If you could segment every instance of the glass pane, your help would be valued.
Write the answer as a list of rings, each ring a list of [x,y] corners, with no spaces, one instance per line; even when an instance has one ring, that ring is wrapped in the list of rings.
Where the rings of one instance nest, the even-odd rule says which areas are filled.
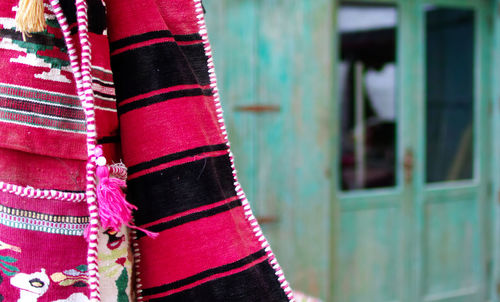
[[[348,190],[370,188],[390,187],[395,185],[396,123],[396,102],[395,98],[396,86],[395,72],[397,68],[396,57],[396,43],[397,9],[393,6],[362,3],[364,4],[341,4],[339,11],[340,59],[339,80],[341,107],[341,160],[342,190]]]
[[[473,177],[473,152],[474,80],[474,14],[473,10],[427,6],[426,11],[426,94],[427,156],[427,172],[426,176],[427,182],[436,182],[469,179]]]

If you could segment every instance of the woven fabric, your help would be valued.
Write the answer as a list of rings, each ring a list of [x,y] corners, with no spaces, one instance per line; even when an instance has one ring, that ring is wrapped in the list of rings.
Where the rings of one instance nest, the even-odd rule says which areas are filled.
[[[0,181],[18,185],[82,193],[85,187],[86,145],[85,116],[79,99],[66,45],[59,25],[48,1],[45,1],[45,15],[48,26],[46,31],[28,35],[25,40],[15,29],[14,21],[18,0],[0,1],[0,126]],[[90,220],[86,202],[73,202],[22,197],[6,193],[0,193],[0,301],[62,301],[81,302],[89,301],[89,291],[87,271],[87,256],[88,244],[82,235]],[[90,38],[95,51],[92,61],[93,90],[95,94],[99,139],[109,159],[119,159],[118,124],[112,74],[110,68],[108,42],[105,32],[105,9],[101,1],[89,1],[89,10],[94,17],[89,21],[92,32]],[[99,230],[100,243],[101,283],[105,296],[102,301],[132,301],[132,259],[128,237],[128,232],[125,228],[122,233],[113,233],[108,230]],[[76,11],[73,1],[63,1],[62,6],[75,34]]]
[[[132,294],[132,288],[133,274],[132,270],[133,262],[133,256],[130,248],[130,237],[128,228],[123,226],[119,233],[111,230],[100,230],[98,239],[99,243],[99,266],[101,302],[129,302],[134,301]]]
[[[100,229],[97,235],[101,301],[288,301],[292,297],[280,268],[250,211],[248,203],[237,182],[222,119],[206,36],[199,0],[130,0],[124,5],[122,0],[108,0],[105,8],[101,0],[88,0],[89,39],[92,46],[92,88],[94,96],[98,139],[109,162],[123,160],[128,167],[128,200],[139,207],[134,216],[136,225],[159,234],[155,239],[136,230],[133,244],[127,227],[118,232]],[[19,185],[81,193],[86,189],[87,161],[86,139],[89,128],[77,92],[74,74],[69,60],[67,39],[62,34],[69,31],[78,51],[80,47],[75,4],[72,0],[53,1],[55,7],[61,6],[65,21],[61,23],[61,13],[56,17],[50,3],[45,0],[46,31],[29,35],[26,40],[13,28],[17,0],[0,0],[0,135],[0,181]],[[87,265],[89,246],[82,235],[89,222],[87,203],[17,196],[9,193],[0,193],[0,301],[28,301],[85,302],[97,292],[89,288],[95,267]],[[68,23],[69,29],[59,27]]]
[[[30,34],[24,41],[21,33],[15,30],[15,10],[18,0],[5,0],[0,3],[0,83],[0,147],[53,157],[87,160],[85,138],[85,118],[76,91],[76,85],[69,61],[67,50],[58,22],[47,0],[45,4],[48,27],[45,32]],[[108,43],[105,34],[105,10],[100,0],[91,0],[89,4],[89,12],[93,17],[89,22],[91,42],[95,53],[92,59],[93,71],[93,87],[96,100],[96,112],[98,123],[98,134],[103,143],[117,141],[118,126],[112,76],[109,64]],[[76,19],[73,1],[61,1],[65,14],[74,29]],[[117,158],[115,153],[109,155]],[[107,148],[108,153],[112,150]]]
[[[77,203],[19,197],[15,195],[0,192],[0,300],[7,301],[55,301],[64,300],[73,295],[81,298],[73,301],[86,302],[87,291],[86,276],[87,266],[86,256],[87,244],[82,235],[85,227],[88,222],[88,216],[85,203]]]
[[[154,239],[137,233],[140,258],[137,268],[140,278],[139,300],[158,301],[289,301],[272,265],[269,250],[254,232],[254,228],[245,215],[243,196],[237,193],[227,141],[220,125],[214,94],[214,87],[208,68],[207,46],[200,34],[200,9],[193,0],[129,0],[125,6],[121,0],[107,0],[111,63],[115,82],[124,161],[129,168],[128,199],[139,207],[134,217],[137,225],[160,234]]]

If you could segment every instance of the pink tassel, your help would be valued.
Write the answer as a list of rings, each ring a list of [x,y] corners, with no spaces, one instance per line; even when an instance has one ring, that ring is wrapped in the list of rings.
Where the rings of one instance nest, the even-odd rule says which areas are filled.
[[[117,232],[121,231],[121,226],[125,225],[131,228],[139,230],[143,232],[149,237],[156,238],[158,234],[138,227],[132,224],[132,211],[138,208],[126,201],[126,197],[122,189],[122,188],[126,187],[126,182],[121,179],[110,177],[110,172],[109,168],[106,164],[106,160],[102,153],[102,147],[98,146],[96,151],[97,161],[97,165],[96,174],[99,180],[99,183],[97,187],[97,198],[99,207],[98,211],[102,229],[110,229]]]
[[[99,206],[99,215],[102,228],[107,229],[111,229],[117,232],[119,232],[123,224],[128,225],[132,218],[132,210],[136,210],[136,207],[126,201],[125,196],[121,189],[126,185],[125,181],[115,178],[109,178],[109,170],[107,166],[98,166],[96,171],[99,181],[97,189],[97,198]]]

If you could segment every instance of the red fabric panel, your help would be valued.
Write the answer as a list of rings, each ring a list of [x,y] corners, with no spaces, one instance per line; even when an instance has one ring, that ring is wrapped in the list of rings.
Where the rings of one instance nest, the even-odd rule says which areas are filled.
[[[26,186],[28,185],[37,188],[47,188],[60,190],[79,191],[84,190],[85,186],[85,167],[86,161],[82,160],[67,159],[43,156],[9,149],[0,148],[0,180],[8,183]],[[50,187],[47,186],[50,179]],[[23,163],[21,164],[11,164],[13,163]]]
[[[158,294],[148,296],[147,299],[152,299],[164,297],[170,295],[192,288],[204,283],[220,278],[232,275],[250,268],[257,264],[267,260],[267,256],[264,256],[256,260],[243,266],[226,272],[215,274],[201,280],[192,283],[188,285]]]
[[[87,160],[85,134],[76,135],[72,133],[68,133],[59,131],[54,131],[41,128],[29,128],[29,131],[26,126],[9,123],[0,122],[0,148],[10,148],[30,153],[50,156],[54,154],[59,154],[63,157],[85,160]]]
[[[229,198],[222,201],[192,209],[178,214],[172,215],[151,223],[141,225],[140,227],[143,228],[147,228],[154,225],[174,220],[181,217],[191,214],[208,210],[209,209],[215,208],[224,204],[226,204],[238,199],[238,196],[234,196]]]
[[[122,141],[124,147],[123,154],[125,163],[130,166],[162,156],[173,153],[206,145],[220,144],[224,142],[215,119],[213,100],[209,97],[198,96],[200,97],[186,97],[155,104],[123,114],[120,119],[121,123]],[[147,133],[147,139],[145,139],[145,133]]]
[[[161,0],[155,0],[160,10],[163,14],[164,19],[167,26],[174,35],[183,35],[188,34],[197,33],[199,29],[198,26],[198,20],[192,12],[192,8],[193,4],[192,0],[171,0],[167,1]]]
[[[136,101],[147,98],[153,96],[169,92],[183,90],[194,89],[198,88],[207,89],[208,87],[201,86],[198,84],[192,84],[190,85],[179,85],[165,88],[146,93],[135,96],[124,100],[120,100],[120,106]]]
[[[162,170],[167,168],[186,163],[199,160],[204,158],[221,156],[228,153],[228,150],[223,150],[221,151],[207,152],[198,155],[177,160],[163,164],[158,165],[152,168],[147,169],[131,174],[127,175],[129,179],[133,179],[141,176],[147,174]]]
[[[132,1],[128,1],[124,6],[124,2],[120,0],[105,0],[108,11],[113,11],[112,15],[107,13],[108,23],[113,25],[108,28],[108,34],[111,42],[125,38],[133,35],[137,35],[153,31],[164,30],[165,28],[165,24],[154,0]],[[139,22],[133,22],[129,16],[134,16],[133,18]]]
[[[247,240],[254,237],[245,220],[244,222],[243,207],[238,207],[229,211],[195,221],[161,232],[158,238],[154,239],[147,237],[142,237],[139,241],[141,252],[141,278],[145,289],[176,281],[196,274],[209,269],[234,262],[258,251],[262,247],[254,240]]]
[[[135,48],[142,47],[158,43],[169,42],[173,42],[174,40],[173,36],[168,38],[163,38],[153,39],[146,41],[130,45],[116,50],[111,53],[111,55],[115,55]]]

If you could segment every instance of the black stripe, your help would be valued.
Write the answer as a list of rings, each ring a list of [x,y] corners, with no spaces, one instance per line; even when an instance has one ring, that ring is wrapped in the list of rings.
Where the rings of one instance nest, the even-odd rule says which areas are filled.
[[[194,89],[186,89],[174,91],[169,92],[156,95],[146,98],[135,101],[121,106],[118,103],[118,114],[121,115],[133,110],[145,107],[154,104],[164,102],[166,101],[183,97],[201,96],[203,95],[208,96],[212,95],[212,89],[206,89],[196,88]]]
[[[88,28],[89,32],[96,33],[102,35],[104,30],[106,29],[106,13],[105,8],[101,0],[87,0],[88,12]],[[67,0],[59,1],[63,11],[63,13],[67,20],[67,22],[70,26],[76,22],[76,12],[75,1]],[[73,27],[71,30],[71,34],[77,33],[77,27]]]
[[[197,33],[193,33],[195,34],[179,35],[174,35],[174,39],[179,42],[186,42],[202,40],[202,36]]]
[[[207,60],[205,53],[204,45],[200,43],[201,44],[183,45],[179,46],[183,53],[186,57],[190,63],[191,68],[199,82],[202,86],[210,84],[210,80],[208,71]]]
[[[128,173],[131,174],[160,165],[165,163],[184,158],[197,155],[203,153],[216,151],[227,150],[228,148],[227,144],[223,143],[223,144],[212,145],[208,145],[195,148],[175,153],[164,156],[145,162],[132,166],[128,167]]]
[[[190,277],[156,287],[144,289],[142,294],[145,296],[153,295],[174,289],[187,285],[211,276],[212,275],[226,272],[235,269],[239,268],[252,262],[266,255],[264,249],[261,250],[235,262],[207,270]]]
[[[110,50],[111,52],[116,50],[130,45],[135,44],[154,39],[172,37],[172,33],[168,30],[161,30],[159,31],[153,31],[145,33],[124,38],[110,43]]]
[[[107,94],[97,91],[94,90],[94,95],[102,97],[107,98],[115,99],[115,95]]]
[[[182,35],[172,35],[169,30],[161,30],[159,31],[154,31],[132,36],[115,41],[110,43],[110,51],[114,51],[121,48],[131,45],[143,42],[154,39],[163,38],[173,37],[177,41],[182,42],[201,41],[202,37],[198,33]]]
[[[102,137],[97,139],[97,144],[101,144],[116,143],[120,142],[120,136],[118,135],[114,135],[116,136],[108,136]]]
[[[280,285],[274,270],[266,260],[241,272],[206,282],[195,287],[164,297],[147,300],[151,302],[177,302],[181,301],[200,302],[225,302],[229,301],[234,302],[254,302],[258,301],[273,302],[287,302],[289,301]]]
[[[238,199],[223,205],[210,209],[203,211],[190,214],[178,218],[167,222],[158,224],[147,228],[149,230],[153,232],[159,232],[182,225],[183,224],[194,221],[204,218],[216,215],[230,210],[237,207],[241,206],[242,204],[241,200]],[[137,235],[138,238],[145,236],[144,232],[138,232]]]
[[[62,51],[66,51],[66,45],[63,39],[59,39],[49,35],[42,33],[30,33],[29,35],[25,35],[26,41],[24,41],[22,33],[13,29],[2,28],[0,31],[0,36],[4,38],[8,38],[19,42],[27,43],[31,43],[48,47],[58,47]]]
[[[127,197],[130,202],[137,205],[139,209],[136,213],[135,217],[137,225],[141,225],[159,220],[159,219],[205,205],[214,203],[235,196],[234,182],[229,154],[216,157],[210,157],[172,167],[138,177],[128,181],[128,192]]]
[[[93,77],[93,83],[96,83],[104,87],[113,88],[114,88],[114,85],[113,84],[109,84],[102,81],[104,80],[98,79],[100,78]]]
[[[199,84],[203,86],[210,84],[207,63],[207,59],[204,52],[203,45],[195,45],[179,46],[174,42],[164,42],[129,50],[112,56],[111,61],[116,90],[117,100],[124,100],[142,94],[169,87],[186,84]]]

